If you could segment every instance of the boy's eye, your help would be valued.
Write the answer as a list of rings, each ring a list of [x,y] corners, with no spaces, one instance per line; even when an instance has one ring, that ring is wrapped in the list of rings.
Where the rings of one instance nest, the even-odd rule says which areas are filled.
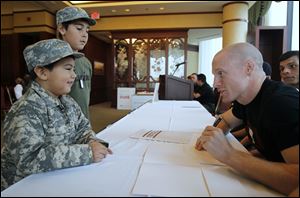
[[[87,33],[89,30],[88,26],[87,28],[82,27],[84,26],[79,25],[75,27],[77,28],[76,29],[79,31],[85,30]]]
[[[77,28],[76,26],[77,30],[82,30],[84,28],[80,27],[77,26]]]
[[[65,67],[66,70],[71,70],[75,71],[75,68],[73,67]]]

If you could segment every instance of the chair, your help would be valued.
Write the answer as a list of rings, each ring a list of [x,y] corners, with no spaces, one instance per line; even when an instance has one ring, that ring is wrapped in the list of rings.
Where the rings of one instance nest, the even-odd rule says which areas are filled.
[[[9,99],[11,106],[13,104],[14,100],[12,96],[11,92],[8,86],[6,86],[6,89]]]
[[[5,92],[4,87],[1,86],[1,119],[2,121],[9,110],[12,104],[12,100],[8,94],[8,93],[11,94],[7,91],[9,91],[8,87],[5,88],[6,90],[6,91],[8,98],[6,97]]]

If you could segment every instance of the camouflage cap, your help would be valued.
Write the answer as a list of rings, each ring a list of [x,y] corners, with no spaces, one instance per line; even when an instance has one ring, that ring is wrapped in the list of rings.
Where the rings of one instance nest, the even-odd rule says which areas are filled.
[[[78,19],[83,19],[87,21],[90,26],[91,24],[91,26],[96,24],[96,22],[94,19],[90,18],[86,11],[81,8],[77,7],[65,7],[65,8],[58,11],[57,10],[56,17],[56,21],[57,25],[62,23],[65,22],[72,21]]]
[[[35,66],[44,66],[48,65],[68,56],[74,56],[74,58],[79,58],[85,55],[84,54],[78,52],[74,52],[71,47],[68,43],[62,40],[56,39],[49,39],[47,40],[43,40],[36,43],[28,46],[24,49],[23,53],[28,69],[29,72],[31,72]]]

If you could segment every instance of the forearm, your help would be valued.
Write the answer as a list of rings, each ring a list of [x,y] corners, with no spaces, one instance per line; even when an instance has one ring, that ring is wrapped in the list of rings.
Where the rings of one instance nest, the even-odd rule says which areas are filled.
[[[299,164],[292,164],[272,162],[263,160],[252,156],[246,153],[235,150],[230,154],[230,156],[223,162],[235,169],[241,173],[266,185],[270,187],[283,194],[287,195],[293,191],[297,187],[299,183]]]
[[[89,130],[84,131],[77,140],[77,143],[81,144],[85,144],[89,143],[89,141],[96,138],[96,136],[94,132],[94,130],[93,132],[90,128]]]
[[[91,149],[88,144],[75,144],[73,145],[53,145],[42,148],[38,151],[32,152],[28,152],[20,156],[18,163],[19,170],[26,174],[30,174],[34,173],[50,171],[52,170],[73,167],[89,164],[93,162],[93,158]]]

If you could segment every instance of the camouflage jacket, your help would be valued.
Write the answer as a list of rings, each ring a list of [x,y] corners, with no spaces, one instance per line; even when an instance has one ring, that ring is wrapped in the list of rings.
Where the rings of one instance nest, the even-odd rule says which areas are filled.
[[[62,96],[59,98],[55,98],[51,95],[36,82],[34,81],[26,94],[15,103],[7,115],[4,122],[4,144],[1,153],[1,190],[29,175],[34,173],[43,172],[64,168],[85,165],[92,163],[93,159],[91,149],[87,143],[92,139],[96,139],[100,142],[103,141],[96,138],[95,134],[92,130],[89,122],[81,111],[77,103],[69,96]]]

